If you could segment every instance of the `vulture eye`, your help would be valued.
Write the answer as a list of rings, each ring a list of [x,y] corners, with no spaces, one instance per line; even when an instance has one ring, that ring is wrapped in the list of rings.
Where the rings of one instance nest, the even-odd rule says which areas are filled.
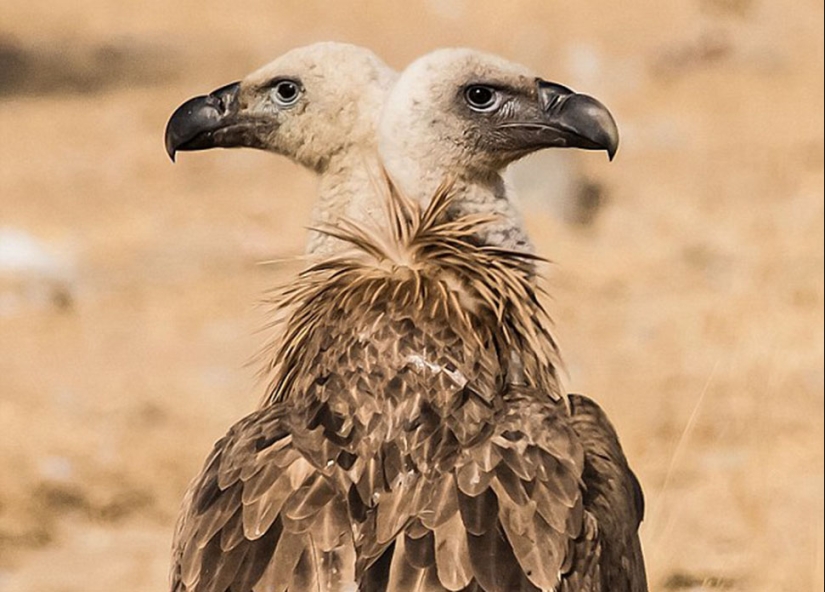
[[[465,99],[470,107],[475,110],[485,112],[495,109],[499,103],[499,94],[495,89],[488,86],[480,85],[470,85],[465,91]]]
[[[299,99],[303,89],[301,88],[300,84],[292,80],[281,80],[274,85],[272,92],[275,100],[280,106],[287,107],[294,105]]]

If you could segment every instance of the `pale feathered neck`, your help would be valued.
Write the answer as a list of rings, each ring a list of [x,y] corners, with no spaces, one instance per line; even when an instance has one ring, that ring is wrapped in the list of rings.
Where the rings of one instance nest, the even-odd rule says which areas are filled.
[[[466,174],[453,177],[452,187],[455,197],[452,201],[451,213],[454,217],[479,214],[491,215],[496,218],[479,229],[479,238],[484,244],[522,252],[534,253],[535,249],[524,228],[523,220],[512,194],[502,177],[496,171],[487,174],[470,175]],[[445,179],[445,167],[443,163],[434,162],[438,152],[415,156],[401,146],[394,147],[385,143],[382,150],[383,160],[389,174],[402,193],[425,207]]]
[[[360,151],[353,147],[331,160],[328,166],[320,176],[318,198],[312,212],[306,254],[315,257],[325,257],[339,252],[349,245],[326,233],[315,229],[333,226],[343,219],[371,225],[379,223],[383,218],[384,193],[375,182],[376,178],[380,178],[382,167],[375,147],[368,147]]]

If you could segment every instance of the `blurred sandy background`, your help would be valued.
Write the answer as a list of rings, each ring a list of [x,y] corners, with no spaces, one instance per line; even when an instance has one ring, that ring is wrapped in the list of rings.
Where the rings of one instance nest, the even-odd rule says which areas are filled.
[[[437,46],[466,45],[495,51],[605,101],[620,122],[623,146],[612,165],[600,154],[546,155],[528,160],[512,173],[541,253],[555,261],[547,270],[551,309],[569,368],[568,388],[597,397],[612,416],[647,493],[648,509],[643,535],[654,590],[821,591],[823,587],[823,6],[814,0],[715,0],[595,2],[457,0],[400,2],[198,1],[4,0],[0,4],[0,592],[164,591],[172,525],[182,493],[215,439],[257,402],[263,388],[246,362],[263,342],[261,294],[299,269],[299,264],[258,265],[300,254],[315,187],[312,176],[276,156],[240,151],[185,154],[173,167],[162,149],[164,121],[181,101],[233,81],[294,46],[331,39],[369,45],[396,68]]]

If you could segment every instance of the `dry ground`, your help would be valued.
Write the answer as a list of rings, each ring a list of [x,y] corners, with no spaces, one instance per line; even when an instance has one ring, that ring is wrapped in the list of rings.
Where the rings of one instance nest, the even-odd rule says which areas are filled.
[[[299,264],[257,265],[300,253],[314,189],[314,179],[281,158],[237,150],[188,155],[172,167],[161,148],[164,121],[181,100],[231,81],[293,46],[330,38],[370,45],[397,68],[432,47],[461,44],[497,51],[554,79],[597,95],[614,110],[623,132],[623,147],[612,165],[600,155],[530,160],[515,174],[540,251],[556,262],[546,270],[558,332],[569,368],[568,388],[597,397],[614,419],[648,494],[648,515],[642,533],[655,590],[822,591],[823,571],[823,6],[812,0],[687,0],[680,2],[435,1],[383,2],[156,0],[2,0],[0,7],[0,592],[163,591],[172,523],[183,490],[216,437],[254,405],[262,391],[246,362],[261,343],[265,312],[255,306],[265,289],[289,277]],[[603,197],[588,223],[574,223],[578,192],[564,188],[564,178],[599,183]],[[26,251],[27,239],[41,263],[15,266],[8,258]]]

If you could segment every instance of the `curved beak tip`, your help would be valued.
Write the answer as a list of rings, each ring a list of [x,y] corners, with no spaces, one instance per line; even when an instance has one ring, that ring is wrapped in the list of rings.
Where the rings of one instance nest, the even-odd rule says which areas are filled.
[[[616,140],[607,145],[606,149],[608,156],[609,161],[611,162],[613,161],[618,150],[618,137],[616,136]]]
[[[171,117],[167,124],[164,134],[164,143],[165,151],[173,163],[176,162],[176,154],[180,146],[186,143],[190,136],[194,133],[192,129],[182,129],[188,127],[189,121],[187,118],[190,114],[182,115],[179,108]]]
[[[170,159],[172,163],[176,163],[176,150],[174,146],[167,140],[165,144],[166,152]]]
[[[619,147],[619,131],[616,123],[612,116],[607,112],[609,120],[604,126],[605,132],[605,138],[604,145],[608,155],[609,161],[613,161]]]
[[[574,101],[579,111],[578,118],[579,128],[583,135],[594,143],[595,147],[603,149],[607,152],[609,160],[612,161],[616,154],[619,146],[619,131],[615,119],[607,108],[599,101],[586,95],[579,95]]]

